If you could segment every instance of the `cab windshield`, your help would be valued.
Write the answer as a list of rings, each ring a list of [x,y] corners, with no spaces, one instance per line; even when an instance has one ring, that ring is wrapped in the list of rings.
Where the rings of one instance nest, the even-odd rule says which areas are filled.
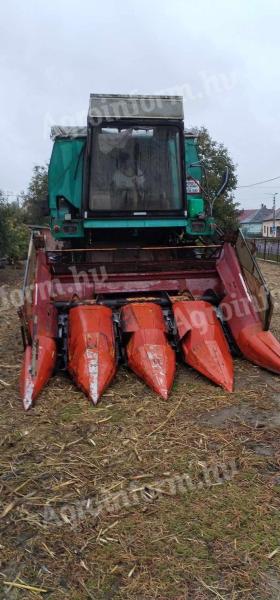
[[[170,211],[182,209],[182,197],[179,130],[176,126],[164,126],[144,127],[121,127],[115,128],[103,127],[97,131],[93,129],[90,176],[89,209],[93,211],[126,211],[133,212],[160,211]]]

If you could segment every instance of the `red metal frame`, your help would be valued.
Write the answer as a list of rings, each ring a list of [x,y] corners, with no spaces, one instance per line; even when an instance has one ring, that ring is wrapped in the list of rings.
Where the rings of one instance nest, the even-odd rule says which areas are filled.
[[[25,409],[29,409],[53,372],[57,359],[58,311],[69,311],[70,335],[68,341],[68,368],[79,386],[96,402],[114,375],[116,368],[116,349],[111,308],[100,305],[116,301],[117,315],[122,304],[119,326],[122,332],[128,363],[152,388],[166,398],[171,387],[175,372],[175,353],[169,342],[162,310],[156,302],[164,297],[173,321],[177,323],[178,339],[186,362],[227,389],[232,389],[232,363],[222,331],[212,307],[200,300],[211,294],[222,311],[233,338],[245,357],[259,365],[280,374],[280,345],[270,332],[263,331],[264,326],[236,254],[234,243],[226,242],[222,245],[185,247],[109,248],[67,250],[57,247],[48,230],[44,230],[35,240],[35,267],[31,277],[25,277],[25,302],[21,311],[23,328],[27,342],[20,381],[21,393]],[[207,317],[207,330],[205,336],[194,323],[190,323],[191,311],[200,309]],[[182,326],[178,321],[178,309],[185,320]],[[136,295],[141,296],[141,304],[137,303]],[[73,307],[84,302],[91,305]],[[31,278],[32,288],[28,290],[28,282]],[[191,301],[178,302],[183,297]],[[240,304],[244,313],[237,308]]]

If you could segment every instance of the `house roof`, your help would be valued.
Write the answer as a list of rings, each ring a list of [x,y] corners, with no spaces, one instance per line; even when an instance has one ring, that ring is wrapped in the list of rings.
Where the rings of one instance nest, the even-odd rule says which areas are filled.
[[[255,209],[246,211],[245,209],[239,218],[240,225],[241,224],[249,224],[261,223],[265,220],[269,219],[269,218],[272,213],[271,209],[269,209],[264,205],[262,205],[260,209]],[[243,218],[243,213],[248,213],[244,216]]]
[[[272,221],[274,219],[274,215],[273,211],[269,211],[271,212],[262,220],[267,221]],[[280,220],[280,209],[277,209],[275,212],[275,216],[276,220]]]
[[[252,215],[256,213],[258,209],[244,209],[246,210],[242,210],[238,218],[240,223],[245,223],[250,219]]]

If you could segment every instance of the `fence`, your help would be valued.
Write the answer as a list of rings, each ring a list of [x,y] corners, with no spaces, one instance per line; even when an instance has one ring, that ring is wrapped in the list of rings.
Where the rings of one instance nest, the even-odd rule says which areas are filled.
[[[252,249],[256,257],[265,260],[269,260],[280,264],[280,238],[275,238],[263,237],[261,238],[247,238],[247,241]]]

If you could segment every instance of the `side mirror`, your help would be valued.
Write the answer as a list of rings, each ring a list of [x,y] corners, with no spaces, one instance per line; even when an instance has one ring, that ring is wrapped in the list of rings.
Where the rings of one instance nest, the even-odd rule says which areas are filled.
[[[223,194],[227,187],[229,180],[229,169],[227,165],[223,174],[220,187],[216,193],[215,198],[216,199]]]

